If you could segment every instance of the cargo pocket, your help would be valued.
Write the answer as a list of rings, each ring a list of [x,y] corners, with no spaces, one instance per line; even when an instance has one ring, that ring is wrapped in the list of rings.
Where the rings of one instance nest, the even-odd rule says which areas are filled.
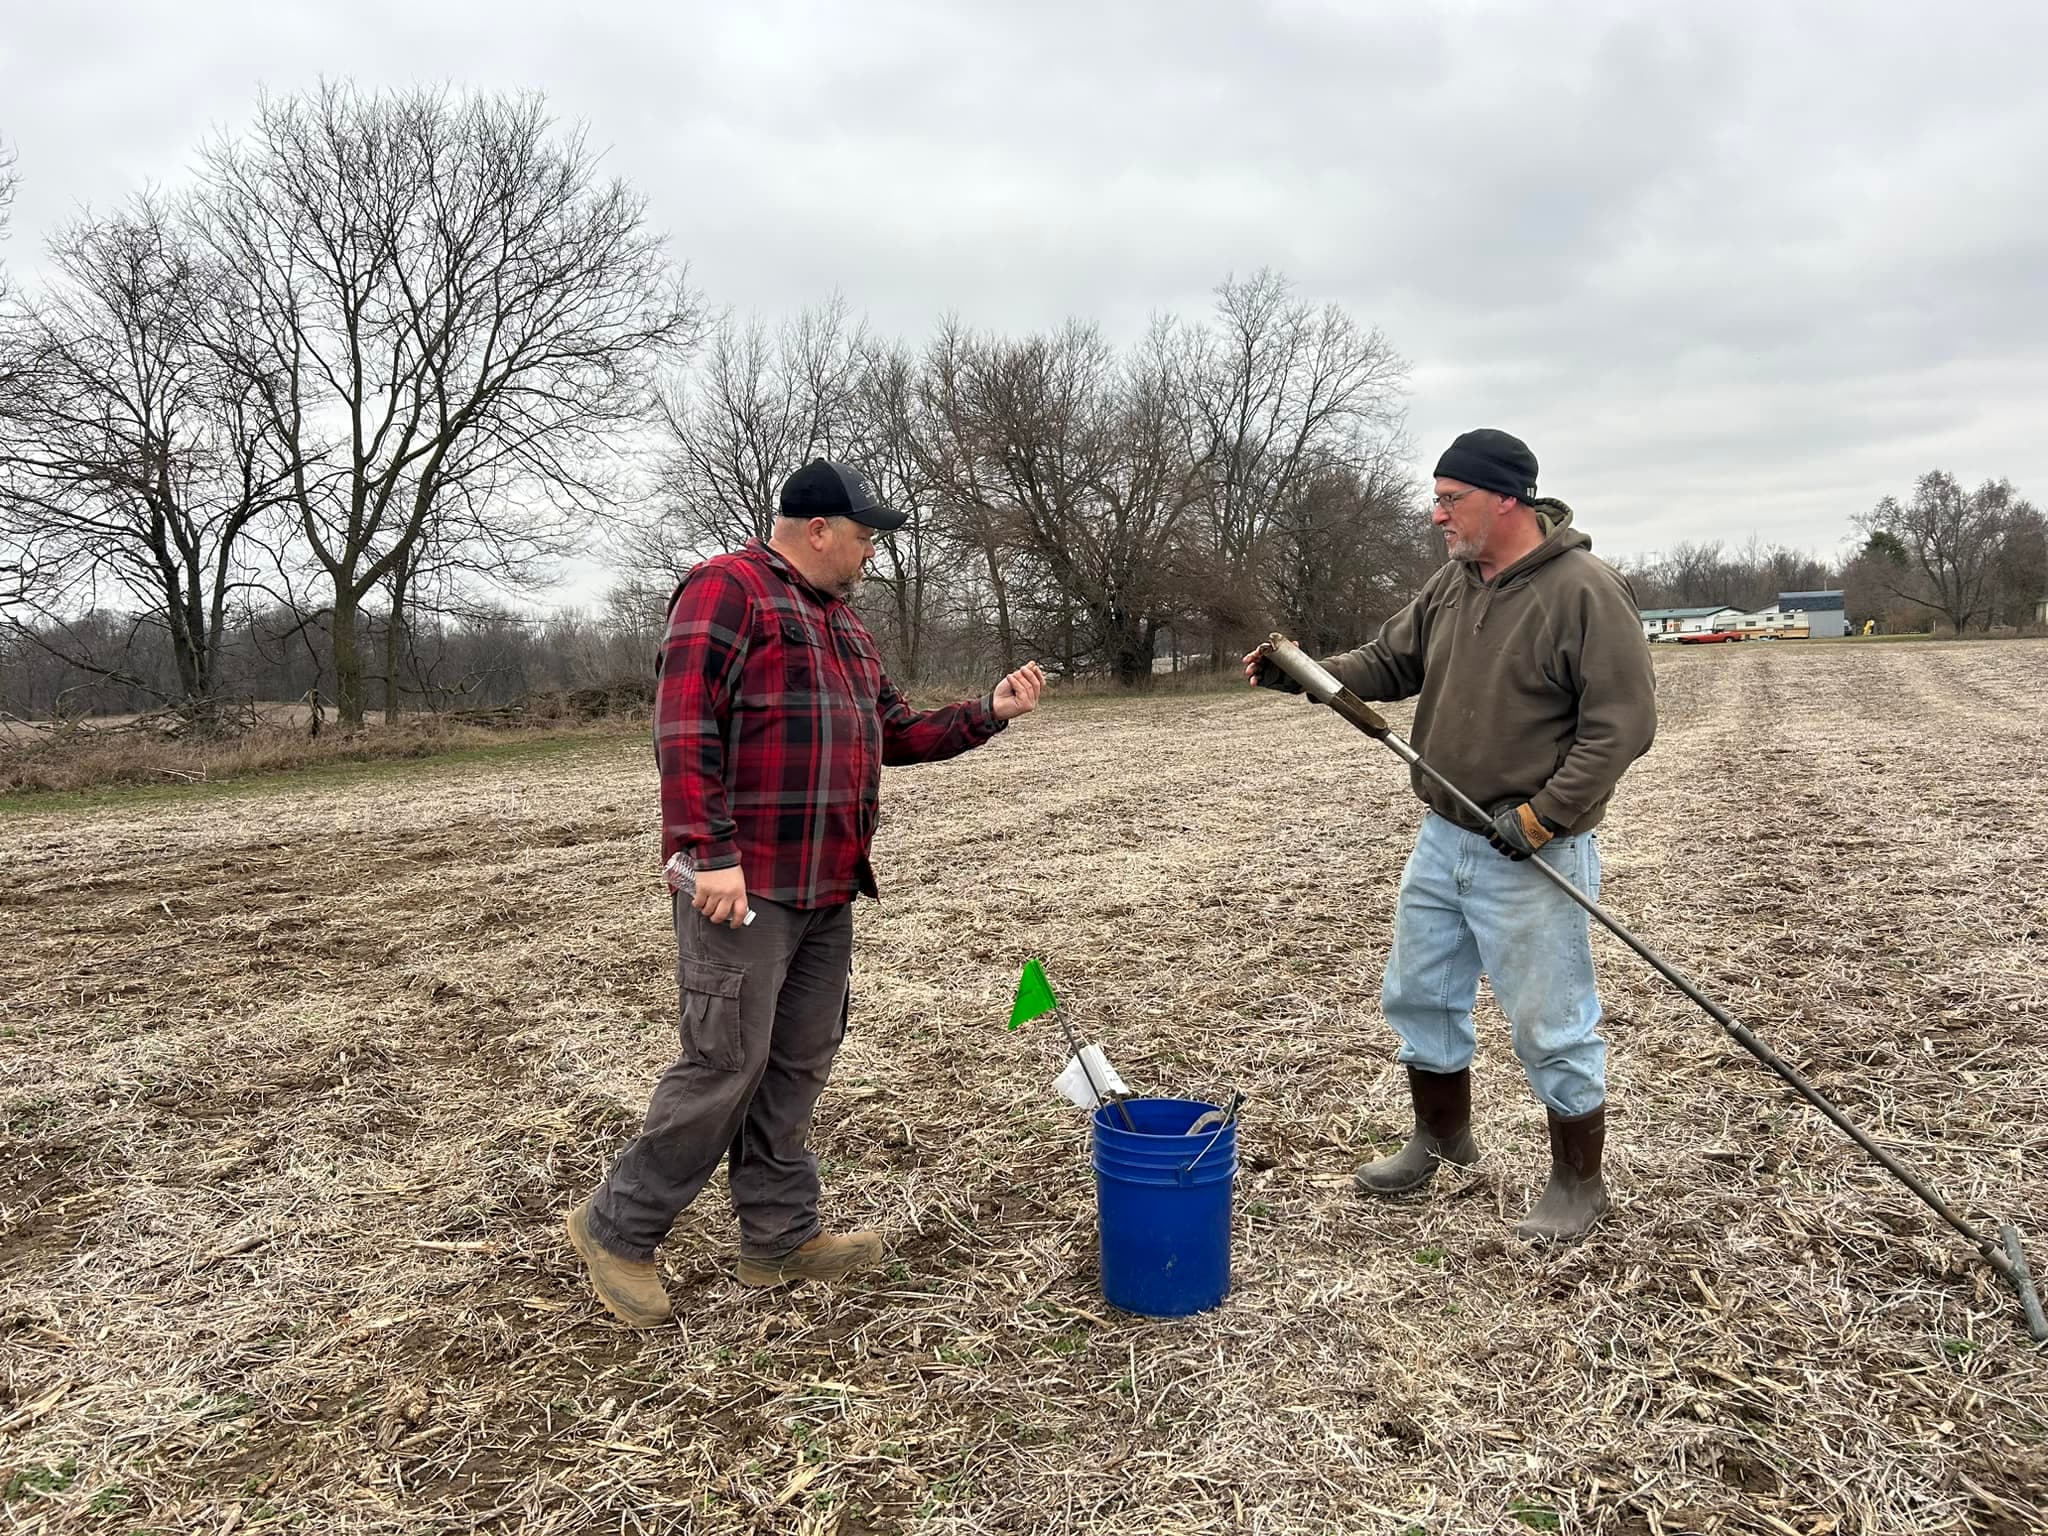
[[[680,978],[681,1042],[685,1061],[720,1073],[741,1071],[746,1059],[741,1027],[741,990],[745,971],[692,959]]]

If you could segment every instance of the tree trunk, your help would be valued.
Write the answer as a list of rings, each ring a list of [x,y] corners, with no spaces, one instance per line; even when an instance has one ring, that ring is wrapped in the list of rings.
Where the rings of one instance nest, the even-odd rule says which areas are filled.
[[[1105,625],[1114,646],[1113,665],[1118,683],[1125,687],[1147,689],[1152,686],[1151,649],[1148,626],[1127,611],[1113,610],[1105,616]]]
[[[166,583],[166,616],[179,683],[182,709],[195,712],[205,703],[211,689],[205,661],[203,625],[195,602],[190,602],[174,580]]]
[[[986,565],[997,606],[998,640],[1002,673],[1006,675],[1016,669],[1015,646],[1005,580],[1001,573],[998,554],[994,542],[984,545]]]
[[[384,664],[385,724],[391,724],[398,719],[401,708],[400,665],[404,649],[406,618],[406,590],[411,570],[407,561],[402,557],[393,569],[391,577],[391,603],[384,641]]]
[[[401,709],[400,674],[402,643],[401,617],[395,607],[383,637],[384,663],[383,691],[384,695],[384,719],[387,724],[397,719]]]
[[[336,690],[338,724],[346,732],[363,728],[365,711],[365,684],[361,657],[357,647],[358,599],[338,589],[331,617],[331,638]]]
[[[917,679],[922,677],[925,652],[924,643],[926,636],[930,603],[930,594],[923,553],[921,547],[911,579],[914,584],[909,619],[910,628],[905,641],[905,651],[910,678]]]
[[[904,683],[913,683],[918,680],[920,667],[920,626],[915,615],[917,604],[913,586],[915,579],[912,569],[901,569],[898,581],[893,586],[894,607],[897,625],[898,645]]]

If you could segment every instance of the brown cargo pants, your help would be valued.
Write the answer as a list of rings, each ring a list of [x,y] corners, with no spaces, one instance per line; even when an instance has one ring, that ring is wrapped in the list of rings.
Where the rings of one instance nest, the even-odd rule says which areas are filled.
[[[810,911],[750,898],[756,921],[737,930],[707,920],[685,900],[674,902],[682,1053],[656,1083],[641,1135],[622,1153],[591,1202],[590,1230],[605,1247],[635,1260],[647,1260],[724,1160],[745,1256],[779,1259],[819,1232],[817,1159],[806,1147],[812,1115],[845,1032],[852,952],[851,903]]]

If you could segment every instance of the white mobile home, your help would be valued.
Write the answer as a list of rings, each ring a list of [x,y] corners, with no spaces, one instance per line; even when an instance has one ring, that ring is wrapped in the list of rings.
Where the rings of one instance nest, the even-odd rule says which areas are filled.
[[[1724,606],[1643,609],[1638,612],[1647,638],[1668,634],[1708,633],[1733,626],[1733,621],[1740,617],[1740,609]]]

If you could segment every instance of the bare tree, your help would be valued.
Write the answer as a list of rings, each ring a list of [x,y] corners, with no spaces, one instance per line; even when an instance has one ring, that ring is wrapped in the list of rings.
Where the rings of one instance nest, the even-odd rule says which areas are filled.
[[[1727,563],[1724,544],[1716,540],[1701,542],[1685,541],[1676,546],[1670,554],[1668,579],[1674,604],[1678,606],[1698,606],[1727,602]]]
[[[2006,481],[1986,481],[1973,492],[1965,492],[1955,478],[1941,470],[1922,474],[1908,503],[1887,496],[1856,524],[1887,558],[1876,565],[1874,574],[1879,586],[1896,597],[1931,608],[1946,618],[1958,636],[1987,612],[1992,580],[2008,521],[2021,508],[2032,510]]]
[[[1278,510],[1260,548],[1270,611],[1303,644],[1324,653],[1357,643],[1406,602],[1442,559],[1441,545],[1432,537],[1411,477],[1390,450],[1360,464],[1330,463],[1296,484],[1292,495]]]
[[[887,625],[895,653],[893,670],[899,681],[914,682],[924,676],[927,645],[942,598],[942,588],[958,569],[965,548],[949,538],[939,509],[945,482],[934,450],[945,441],[942,426],[931,418],[931,394],[922,387],[919,361],[901,344],[870,343],[863,351],[853,419],[855,439],[851,452],[884,502],[906,515],[904,523],[879,541],[878,572],[869,585],[885,594]]]
[[[921,428],[916,439],[922,473],[934,490],[939,535],[961,553],[963,565],[971,567],[969,606],[983,595],[992,611],[998,662],[1003,672],[1014,671],[1020,656],[1012,589],[1017,576],[1010,532],[1015,519],[992,481],[984,453],[985,436],[975,402],[981,345],[950,317],[926,349],[918,383],[918,418]]]
[[[505,611],[505,593],[540,590],[553,577],[557,554],[584,534],[589,522],[547,502],[506,516],[507,501],[526,490],[520,470],[497,455],[484,455],[474,462],[453,461],[417,538],[397,555],[379,586],[386,602],[380,619],[370,626],[380,631],[385,720],[401,714],[408,694],[435,701],[461,691],[428,681],[420,666],[415,631],[419,624],[496,622]]]
[[[1049,336],[971,344],[963,353],[964,426],[983,496],[993,500],[1008,538],[1047,574],[1058,600],[1051,617],[1086,621],[1086,652],[1128,684],[1150,679],[1153,640],[1173,601],[1169,587],[1192,490],[1193,470],[1173,402],[1173,376],[1161,334],[1122,360],[1094,327],[1076,322]]]
[[[2040,603],[2048,596],[2048,519],[2028,501],[2018,501],[2008,511],[1992,576],[1992,622],[2018,626],[2035,624]]]
[[[1754,533],[1732,554],[1722,541],[1682,542],[1668,552],[1652,553],[1619,562],[1619,567],[1628,578],[1644,607],[1725,605],[1750,610],[1763,609],[1785,592],[1826,589],[1843,585],[1847,566],[1816,553],[1768,542]]]
[[[1774,602],[1784,592],[1824,590],[1839,585],[1840,571],[1835,562],[1809,551],[1773,544],[1766,549],[1756,575],[1755,598],[1751,606],[1758,608]]]
[[[40,644],[62,646],[71,665],[144,685],[131,671],[97,659],[68,619],[113,598],[168,635],[177,667],[174,700],[188,710],[205,709],[218,695],[224,617],[243,576],[244,535],[284,494],[286,475],[255,420],[256,384],[239,360],[240,342],[222,271],[184,238],[164,201],[144,195],[123,214],[81,222],[51,242],[56,277],[9,329],[20,378],[0,399],[0,526],[37,556],[36,581],[20,594]]]
[[[642,418],[654,357],[694,336],[697,310],[644,220],[644,201],[619,181],[599,182],[595,156],[579,132],[557,137],[538,97],[460,96],[424,90],[368,95],[330,83],[308,98],[264,99],[248,139],[215,141],[202,158],[203,232],[246,294],[264,416],[292,471],[291,497],[306,549],[332,588],[330,618],[339,719],[360,726],[366,702],[358,633],[364,601],[414,554],[449,486],[480,474],[521,488],[492,505],[493,527],[603,517],[617,436]]]
[[[1245,278],[1228,277],[1218,286],[1212,325],[1187,332],[1176,364],[1187,415],[1190,455],[1200,467],[1200,498],[1208,539],[1205,604],[1219,652],[1234,652],[1257,625],[1259,548],[1283,508],[1300,503],[1307,480],[1348,465],[1365,470],[1379,460],[1400,426],[1408,366],[1376,329],[1362,327],[1336,305],[1314,306],[1294,296],[1293,286],[1282,274],[1264,268]]]
[[[1200,468],[1187,452],[1175,364],[1172,326],[1161,323],[1124,366],[1112,404],[1117,452],[1100,487],[1113,540],[1105,540],[1103,567],[1108,605],[1088,602],[1105,643],[1114,638],[1111,666],[1121,683],[1150,682],[1158,629],[1185,606]]]
[[[726,315],[716,324],[699,364],[662,391],[663,451],[657,491],[662,509],[658,525],[635,532],[623,546],[628,565],[638,570],[683,572],[700,557],[770,536],[781,481],[813,457],[843,455],[852,441],[866,339],[865,326],[851,317],[844,300],[836,296],[771,332],[764,321]]]
[[[0,140],[0,242],[4,242],[11,232],[12,210],[18,187],[17,155],[11,146]],[[4,264],[0,264],[0,301],[4,301],[8,294],[7,278]]]
[[[0,245],[4,245],[11,233],[12,210],[19,183],[16,151],[0,140]],[[17,349],[9,344],[11,337],[0,331],[0,401],[16,387],[21,361]],[[4,597],[7,586],[21,583],[27,567],[26,555],[0,550],[0,597]],[[5,260],[0,258],[0,323],[12,319],[9,311],[10,287]]]

